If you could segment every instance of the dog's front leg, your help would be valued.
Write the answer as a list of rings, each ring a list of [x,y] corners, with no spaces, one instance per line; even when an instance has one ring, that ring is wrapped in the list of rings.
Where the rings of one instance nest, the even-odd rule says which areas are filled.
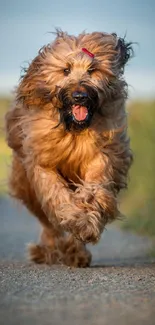
[[[73,233],[74,231],[74,226],[78,218],[83,219],[84,217],[84,209],[78,204],[78,200],[74,200],[74,193],[68,186],[68,185],[58,172],[54,171],[49,171],[39,166],[35,166],[34,170],[33,175],[28,173],[28,176],[32,183],[33,181],[33,185],[35,192],[44,212],[48,218],[49,221],[57,228],[61,226],[63,229]]]
[[[77,238],[84,242],[90,242],[94,243],[98,241],[105,225],[109,219],[113,217],[116,210],[116,200],[111,192],[102,186],[101,182],[93,177],[95,170],[92,174],[92,179],[90,178],[88,169],[83,184],[78,186],[76,191],[74,192],[70,190],[65,181],[56,171],[47,171],[39,166],[35,166],[34,173],[32,179],[37,197],[42,206],[43,211],[45,212],[50,222],[56,227],[61,226],[65,231],[69,231]],[[92,168],[92,163],[90,167]]]
[[[76,208],[73,203],[72,200],[71,194],[72,192],[68,187],[64,179],[60,176],[58,172],[54,171],[48,170],[39,166],[35,166],[34,168],[33,175],[32,173],[28,174],[29,179],[33,182],[33,186],[35,190],[35,192],[44,212],[48,218],[51,223],[55,224],[55,226],[59,226],[61,221],[61,217],[60,213],[63,206],[67,206],[69,211],[70,208],[70,215],[74,210],[75,212]]]
[[[93,161],[91,161],[85,173],[82,184],[78,186],[74,196],[74,199],[77,204],[84,212],[81,216],[80,214],[74,225],[73,232],[78,238],[85,242],[92,242],[94,243],[98,241],[103,230],[107,222],[109,222],[115,219],[118,213],[117,206],[117,202],[115,194],[112,188],[112,183],[110,179],[108,179],[107,167],[107,163],[103,160],[102,156],[97,156],[99,157],[95,157]]]
[[[61,227],[65,230],[73,234],[73,236],[79,239],[84,242],[96,242],[99,238],[103,228],[102,215],[101,208],[97,202],[96,209],[94,203],[93,205],[89,196],[94,195],[94,187],[89,184],[89,187],[81,185],[81,187],[78,187],[76,192],[70,190],[67,184],[63,178],[55,171],[49,171],[39,166],[35,166],[34,170],[33,175],[29,175],[29,178],[33,184],[37,197],[41,205],[44,212],[47,216],[49,220],[55,228]],[[84,195],[87,195],[85,200]]]

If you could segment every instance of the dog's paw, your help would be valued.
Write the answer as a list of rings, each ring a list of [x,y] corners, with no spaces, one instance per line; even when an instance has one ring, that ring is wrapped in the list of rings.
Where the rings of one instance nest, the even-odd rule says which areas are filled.
[[[85,219],[87,220],[84,220],[80,218],[76,221],[75,227],[73,231],[73,235],[78,239],[85,243],[89,243],[90,242],[95,244],[96,243],[99,241],[101,233],[101,228],[99,222],[93,219],[93,217],[91,217],[88,215],[87,214],[87,219],[85,215]]]
[[[76,238],[85,243],[90,243],[88,242],[95,243],[99,241],[101,233],[103,229],[102,225],[100,221],[100,216],[98,212],[91,212],[89,213],[84,213],[79,215],[72,219],[64,220],[66,221],[63,220],[61,224],[65,230],[71,232],[75,238]]]
[[[89,267],[91,262],[91,253],[86,249],[85,245],[78,240],[76,240],[71,234],[66,240],[64,243],[63,247],[64,257],[64,264],[68,266],[82,268]]]

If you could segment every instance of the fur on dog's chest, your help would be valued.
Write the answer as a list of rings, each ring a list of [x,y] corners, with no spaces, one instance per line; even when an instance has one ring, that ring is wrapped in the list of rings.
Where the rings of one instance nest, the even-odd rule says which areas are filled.
[[[75,182],[79,181],[79,177],[80,178],[84,179],[88,166],[94,158],[95,155],[98,151],[97,147],[95,143],[95,140],[91,133],[92,132],[86,131],[81,133],[77,135],[72,135],[72,137],[69,137],[70,143],[68,142],[66,137],[66,144],[63,149],[61,153],[60,159],[58,164],[58,168],[63,176],[66,178],[71,180]]]

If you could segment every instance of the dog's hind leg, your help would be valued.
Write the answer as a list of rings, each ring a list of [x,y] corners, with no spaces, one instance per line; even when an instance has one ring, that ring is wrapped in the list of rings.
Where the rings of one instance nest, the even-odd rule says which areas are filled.
[[[60,238],[64,235],[58,232],[57,232],[50,227],[48,228],[44,227],[41,234],[40,243],[38,244],[32,243],[28,245],[29,259],[30,260],[38,264],[45,264],[49,265],[56,264],[63,264],[63,254],[60,249],[60,243],[59,245]]]
[[[73,267],[86,267],[90,266],[91,258],[91,253],[87,250],[85,245],[81,242],[73,237],[72,235],[67,236],[54,237],[54,241],[50,229],[44,228],[42,234],[40,244],[30,244],[29,247],[30,260],[31,260],[39,264],[43,264],[42,263],[50,265],[57,264],[61,264]]]

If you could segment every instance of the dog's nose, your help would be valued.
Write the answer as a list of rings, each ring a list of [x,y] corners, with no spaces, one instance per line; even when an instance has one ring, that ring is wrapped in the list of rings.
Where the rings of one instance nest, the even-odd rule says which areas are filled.
[[[78,101],[82,101],[86,99],[88,96],[89,95],[85,92],[80,92],[76,91],[72,93],[72,96],[74,100],[78,102]]]

